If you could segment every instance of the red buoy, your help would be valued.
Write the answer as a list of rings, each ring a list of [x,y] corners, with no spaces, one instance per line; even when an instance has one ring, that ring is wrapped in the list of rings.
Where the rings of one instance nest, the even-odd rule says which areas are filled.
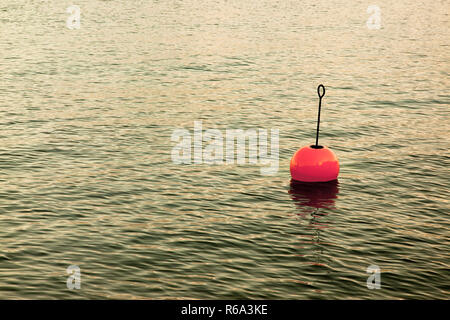
[[[306,146],[298,150],[291,159],[290,168],[292,179],[304,182],[325,182],[335,180],[337,179],[339,171],[339,163],[337,158],[333,151],[326,147],[318,146],[319,148],[314,145],[310,146]]]
[[[290,163],[290,170],[292,179],[297,181],[306,182],[326,182],[336,180],[339,173],[339,163],[337,158],[333,151],[326,147],[318,145],[319,129],[320,120],[321,102],[322,98],[325,94],[325,89],[322,84],[318,86],[319,103],[319,107],[317,127],[316,138],[316,144],[300,148],[293,156]],[[320,89],[324,89],[321,95]]]
[[[289,192],[293,201],[301,211],[300,214],[308,210],[302,210],[306,207],[318,209],[328,209],[332,210],[335,209],[335,201],[339,192],[339,182],[336,180],[321,183],[299,182],[295,180],[291,180]]]

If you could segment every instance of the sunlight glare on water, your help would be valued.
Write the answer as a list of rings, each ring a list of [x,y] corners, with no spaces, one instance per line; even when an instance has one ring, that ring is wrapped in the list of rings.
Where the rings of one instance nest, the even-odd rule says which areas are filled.
[[[104,299],[130,299],[369,299],[448,298],[449,278],[449,93],[449,14],[447,1],[374,1],[381,10],[381,29],[368,29],[367,1],[198,0],[174,1],[0,0],[0,299]],[[279,170],[275,175],[261,176],[259,165],[175,164],[171,158],[174,129],[194,130],[194,121],[202,121],[203,129],[279,129]],[[338,155],[341,168],[339,182],[325,188],[306,188],[290,185],[289,162],[296,149],[314,142],[317,111],[317,85],[323,83],[327,89],[322,106],[321,141]],[[371,265],[381,266],[381,290],[368,290],[366,268]],[[67,29],[67,8],[74,3],[81,8],[81,29]],[[81,267],[81,290],[67,290],[67,266]]]

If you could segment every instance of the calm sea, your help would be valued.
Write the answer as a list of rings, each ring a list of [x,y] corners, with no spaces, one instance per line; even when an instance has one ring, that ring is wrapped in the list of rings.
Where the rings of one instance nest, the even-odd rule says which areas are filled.
[[[188,0],[134,1],[64,0],[60,1],[0,0],[0,298],[7,299],[169,299],[233,299],[237,298],[296,299],[448,299],[450,283],[449,128],[450,20],[447,1],[392,1]],[[193,132],[195,121],[202,121],[203,130],[252,129],[279,129],[279,169],[274,175],[262,175],[257,164],[177,164],[172,161],[172,134],[177,128]],[[327,90],[323,100],[320,143],[328,146],[338,155],[341,169],[338,183],[323,187],[295,187],[290,185],[289,161],[296,149],[314,142],[318,100],[316,86],[322,82]],[[80,267],[82,288],[69,290],[66,285],[69,265]],[[379,266],[381,289],[367,288],[368,266]],[[80,29],[67,27],[69,5],[80,7]],[[366,9],[371,4],[379,6],[379,19]]]

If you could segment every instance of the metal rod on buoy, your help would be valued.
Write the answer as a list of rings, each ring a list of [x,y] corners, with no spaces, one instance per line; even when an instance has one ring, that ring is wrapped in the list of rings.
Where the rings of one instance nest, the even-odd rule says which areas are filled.
[[[318,146],[319,130],[320,122],[321,104],[322,98],[325,94],[325,87],[321,84],[320,84],[317,89],[318,94],[319,98],[319,105],[318,116],[317,125],[316,140],[315,147],[319,147]],[[320,89],[321,88],[323,88],[323,93],[321,96]]]

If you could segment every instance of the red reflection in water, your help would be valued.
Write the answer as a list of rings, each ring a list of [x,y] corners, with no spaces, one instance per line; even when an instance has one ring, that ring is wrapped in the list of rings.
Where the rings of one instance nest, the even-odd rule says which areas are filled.
[[[320,183],[308,183],[291,180],[289,193],[298,210],[296,214],[300,219],[301,224],[305,227],[305,235],[301,236],[299,241],[301,245],[298,247],[302,249],[302,254],[298,254],[306,259],[309,256],[313,256],[312,261],[303,261],[303,263],[321,268],[328,267],[327,260],[323,262],[324,250],[328,243],[321,241],[321,231],[330,227],[328,222],[320,221],[328,214],[326,209],[331,210],[335,209],[335,201],[339,192],[339,184],[337,180]]]
[[[294,201],[298,208],[310,207],[320,209],[335,209],[335,200],[339,191],[339,185],[338,180],[328,182],[320,183],[308,183],[291,180],[290,188],[289,193]]]

